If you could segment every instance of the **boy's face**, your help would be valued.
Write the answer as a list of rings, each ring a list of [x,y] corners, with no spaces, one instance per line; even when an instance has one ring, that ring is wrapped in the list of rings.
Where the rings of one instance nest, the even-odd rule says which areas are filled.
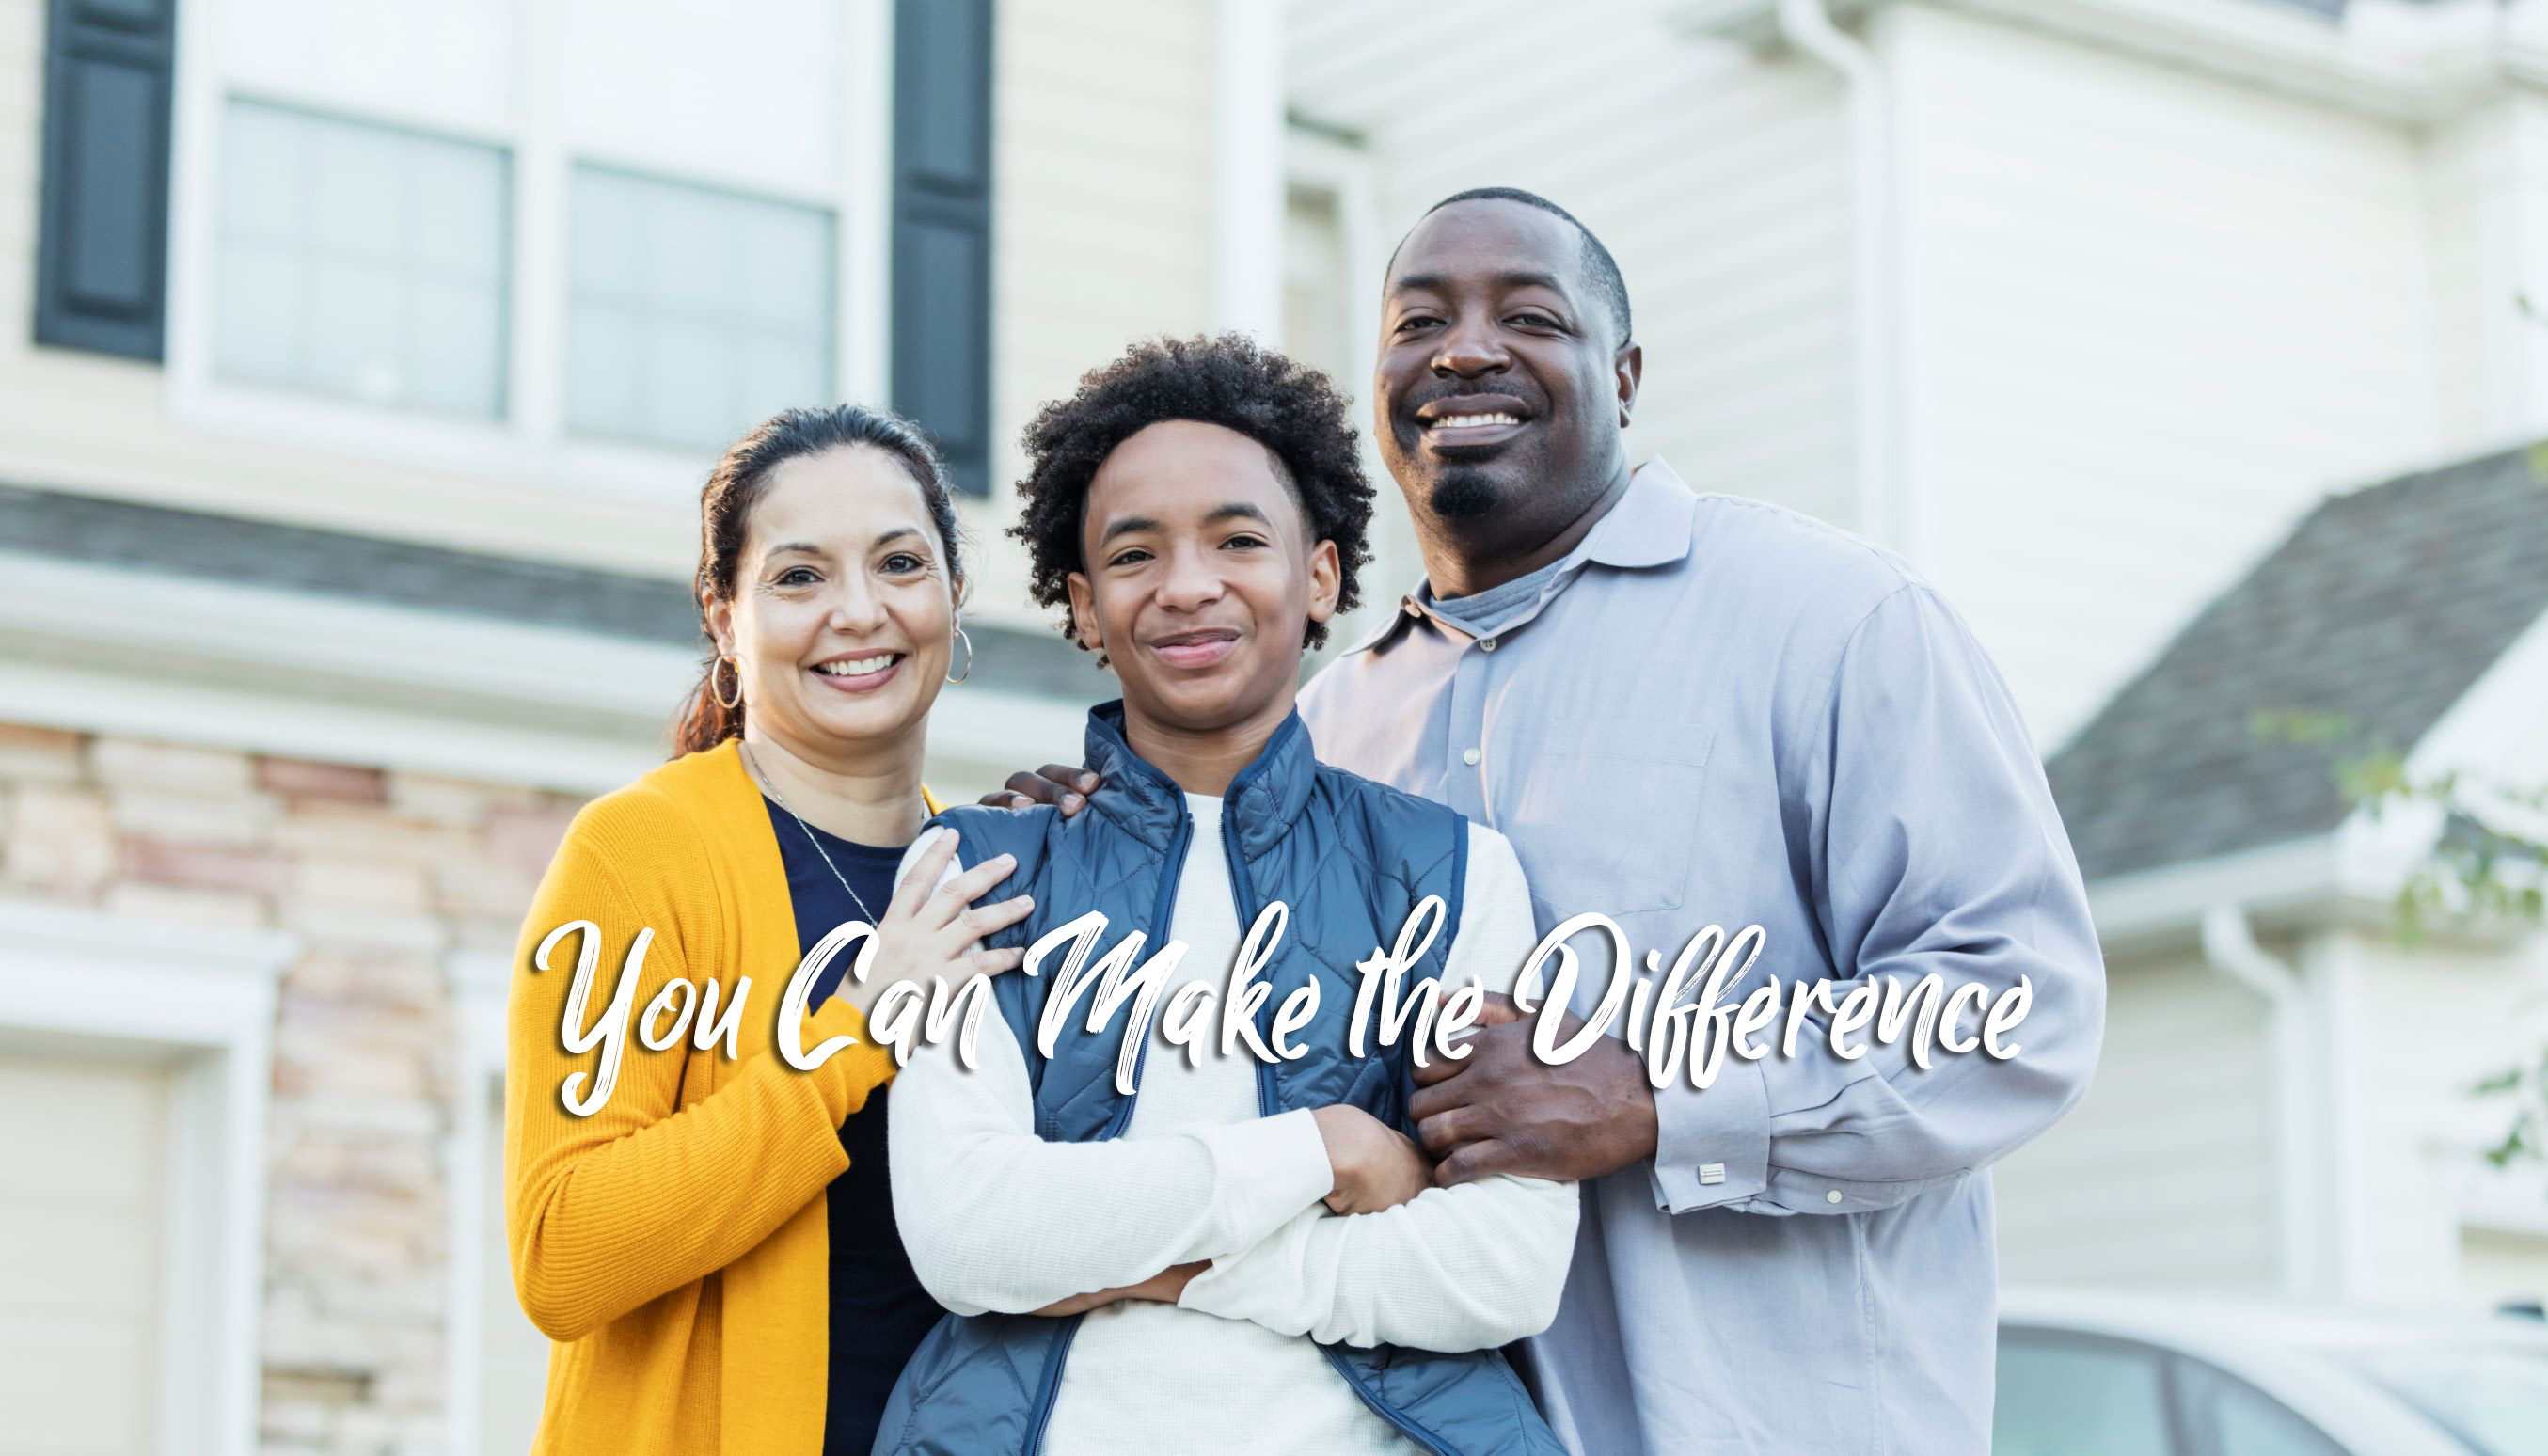
[[[1082,514],[1082,569],[1067,579],[1079,642],[1108,654],[1130,710],[1162,727],[1188,733],[1220,732],[1288,711],[1296,689],[1307,625],[1333,615],[1340,580],[1334,543],[1310,540],[1306,517],[1269,452],[1253,439],[1219,425],[1174,419],[1147,426],[1114,449],[1094,475]]]

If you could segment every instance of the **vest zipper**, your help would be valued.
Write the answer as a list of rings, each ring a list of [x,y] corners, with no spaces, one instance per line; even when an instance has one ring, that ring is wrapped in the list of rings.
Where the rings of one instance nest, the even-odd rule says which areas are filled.
[[[1415,1443],[1437,1456],[1459,1456],[1456,1452],[1383,1401],[1352,1368],[1349,1362],[1332,1346],[1320,1345],[1320,1349],[1364,1404]],[[1232,832],[1230,817],[1225,808],[1222,823],[1224,849],[1242,940],[1253,925],[1260,907],[1253,905],[1245,872],[1245,862]],[[1274,1117],[1273,1066],[1260,1060],[1256,1068],[1261,1117]],[[1274,999],[1268,994],[1266,1005],[1256,1018],[1260,1032],[1267,1030]]]
[[[1436,1456],[1459,1456],[1456,1452],[1388,1405],[1359,1377],[1335,1347],[1320,1345],[1320,1350],[1366,1404],[1411,1440]]]
[[[1180,824],[1169,848],[1146,950],[1152,950],[1165,943],[1171,928],[1174,903],[1192,834],[1192,818],[1179,797]],[[1039,1456],[1056,1400],[1058,1384],[1066,1358],[1084,1316],[1071,1316],[1051,1355],[1037,1394],[1031,1428],[1021,1456]],[[1145,1030],[1136,1053],[1134,1089],[1095,1141],[1119,1137],[1128,1123],[1140,1091],[1142,1070],[1145,1066],[1148,1038]]]

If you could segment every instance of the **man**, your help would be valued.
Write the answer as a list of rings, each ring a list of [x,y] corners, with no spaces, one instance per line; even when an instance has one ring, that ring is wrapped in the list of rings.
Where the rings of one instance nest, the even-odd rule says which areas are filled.
[[[1996,1273],[1988,1165],[2044,1130],[2085,1091],[2101,1035],[2104,985],[2081,883],[2026,729],[1998,676],[1957,616],[1898,558],[1810,519],[1740,498],[1692,495],[1659,459],[1631,473],[1623,444],[1643,372],[1625,285],[1605,247],[1560,207],[1501,187],[1454,195],[1423,216],[1388,269],[1374,427],[1416,525],[1427,578],[1389,624],[1318,677],[1300,708],[1329,761],[1454,807],[1510,838],[1531,883],[1539,929],[1597,909],[1667,964],[1702,926],[1763,926],[1767,948],[1726,1001],[1765,983],[1890,976],[2032,990],[2014,1059],[1948,1055],[1924,1072],[1897,1047],[1844,1060],[1814,1034],[1792,1055],[1726,1061],[1709,1088],[1650,1087],[1640,1057],[1614,1038],[1562,1066],[1532,1057],[1527,1021],[1492,1028],[1458,1066],[1426,1068],[1410,1107],[1444,1183],[1502,1174],[1584,1180],[1577,1256],[1556,1324],[1525,1346],[1534,1386],[1559,1435],[1583,1453],[1973,1453],[1989,1448]],[[1602,990],[1606,941],[1575,942],[1593,963],[1574,1002],[1584,1012]],[[1021,774],[1012,791],[1056,800],[1069,785]]]
[[[948,1044],[924,1049],[899,1076],[888,1112],[895,1220],[920,1280],[952,1312],[912,1357],[885,1411],[878,1453],[1195,1451],[1556,1456],[1561,1447],[1497,1347],[1545,1328],[1567,1280],[1580,1200],[1563,1182],[1497,1175],[1442,1189],[1405,1132],[1410,1045],[1369,1048],[1356,1037],[1352,964],[1438,895],[1447,921],[1411,978],[1505,987],[1533,940],[1528,889],[1508,843],[1437,805],[1319,764],[1293,708],[1303,653],[1355,591],[1372,502],[1342,403],[1323,377],[1233,336],[1143,345],[1088,377],[1031,428],[1023,520],[1035,593],[1122,682],[1123,698],[1092,713],[1088,751],[1109,778],[1082,817],[964,808],[941,816],[971,860],[1016,857],[1003,894],[1032,893],[1036,909],[994,946],[1027,945],[1101,912],[1100,950],[1142,937],[1144,957],[1183,945],[1154,991],[1166,1009],[1133,1046],[1132,1091],[1119,1091],[1117,1058],[1135,1012],[1110,1018],[1108,1036],[1079,1015],[1046,1047],[1038,1029],[1061,969],[1005,977],[968,1073]],[[1248,929],[1276,902],[1288,907],[1253,1016],[1217,1008]],[[1230,1021],[1272,1040],[1227,1045]]]

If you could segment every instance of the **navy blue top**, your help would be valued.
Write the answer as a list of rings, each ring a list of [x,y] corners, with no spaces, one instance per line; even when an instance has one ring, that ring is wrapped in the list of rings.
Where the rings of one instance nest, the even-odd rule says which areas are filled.
[[[826,1190],[830,1245],[829,1353],[824,1456],[867,1456],[893,1383],[924,1336],[946,1313],[921,1286],[899,1238],[892,1208],[887,1163],[887,1084],[871,1091],[863,1108],[846,1119],[839,1133],[851,1165]],[[867,920],[808,839],[817,838],[833,864],[876,915],[884,913],[903,849],[864,846],[799,823],[792,815],[765,798],[783,861],[802,954],[844,921]],[[854,957],[844,954],[824,973],[809,1001],[809,1012],[834,994]]]

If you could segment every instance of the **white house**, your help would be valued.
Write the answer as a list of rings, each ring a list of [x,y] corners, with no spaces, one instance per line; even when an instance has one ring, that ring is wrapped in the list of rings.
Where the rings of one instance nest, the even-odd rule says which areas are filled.
[[[1236,325],[1276,337],[1362,391],[1382,258],[1422,205],[1481,182],[1536,187],[1604,233],[1634,287],[1649,372],[1634,441],[1694,480],[1821,514],[1904,549],[1972,616],[2061,766],[2115,961],[2116,1030],[2103,1081],[2073,1122],[2003,1170],[2008,1262],[2021,1277],[2190,1278],[2369,1293],[2537,1289],[2537,1204],[2470,1178],[2452,1037],[2505,1019],[2522,944],[2456,941],[2407,956],[2380,938],[2380,889],[2418,846],[2321,796],[2267,837],[2141,844],[2089,765],[2133,764],[2154,789],[2208,782],[2132,728],[2202,618],[2328,491],[2548,434],[2548,342],[2517,300],[2548,297],[2548,0],[1480,0],[1454,8],[1341,0],[0,0],[0,1402],[15,1439],[115,1452],[517,1450],[544,1356],[504,1287],[493,1193],[501,985],[523,904],[573,807],[658,759],[666,715],[700,662],[688,598],[696,489],[715,445],[770,409],[811,398],[884,399],[918,414],[957,462],[976,547],[975,678],[941,698],[932,781],[958,795],[1072,749],[1100,677],[1023,600],[1004,493],[1028,413],[1136,335]],[[2431,763],[2537,739],[2538,636],[2507,586],[2489,620],[2507,634],[2403,735]],[[2160,1213],[2076,1265],[2080,1223],[2138,1197]],[[1415,574],[1404,513],[1383,507],[1379,607]],[[2358,1063],[2390,1029],[2443,1049],[2379,1082]]]
[[[2049,766],[2052,782],[2090,884],[2109,965],[2110,1023],[2098,1080],[2074,1116],[2000,1167],[2001,1239],[2008,1276],[2021,1281],[2268,1291],[2390,1302],[2539,1300],[2548,1294],[2548,1178],[2535,1160],[2496,1173],[2477,1154],[2510,1125],[2512,1102],[2471,1095],[2481,1076],[2537,1061],[2548,1039],[2548,934],[2526,925],[2429,914],[2423,939],[2403,939],[2396,897],[2450,826],[2434,801],[2356,803],[2339,785],[2340,767],[2394,752],[2417,784],[2456,773],[2474,809],[2536,834],[2491,790],[2548,788],[2548,477],[2528,450],[2404,477],[2324,501],[2104,706]]]
[[[1027,413],[1139,334],[1278,324],[1283,188],[1279,11],[1270,4],[1030,0],[0,0],[0,1402],[12,1446],[104,1452],[516,1451],[525,1445],[545,1352],[510,1297],[495,1201],[501,991],[522,908],[573,807],[661,760],[668,716],[702,661],[689,594],[698,485],[721,443],[778,406],[844,398],[892,402],[928,425],[956,466],[975,548],[972,680],[947,691],[933,726],[933,786],[969,797],[1016,768],[1071,755],[1103,677],[1023,600],[1005,490]]]
[[[1695,486],[1773,500],[1860,531],[1909,554],[1973,620],[2051,750],[2322,493],[2548,433],[2548,328],[2526,321],[2520,298],[2547,299],[2548,7],[2523,0],[1626,0],[1564,6],[1486,0],[1431,24],[1422,6],[1294,0],[1289,26],[1296,232],[1316,232],[1338,189],[1374,236],[1355,254],[1374,287],[1380,258],[1423,206],[1468,185],[1518,184],[1557,199],[1603,235],[1629,278],[1648,367],[1632,444],[1671,459]],[[1367,342],[1339,372],[1364,375]]]
[[[2492,767],[2513,782],[2548,783],[2548,628],[2536,627],[2548,583],[2522,446],[2548,431],[2548,5],[2531,0],[1642,0],[1564,6],[1486,0],[1457,9],[1299,0],[1290,9],[1295,311],[1371,292],[1388,247],[1425,205],[1470,185],[1518,184],[1566,205],[1605,239],[1628,276],[1647,366],[1632,447],[1669,458],[1694,486],[1772,500],[1851,527],[1908,555],[1970,619],[2026,708],[2078,840],[2110,956],[2113,1025],[2100,1080],[2072,1119],[2000,1169],[2003,1249],[2012,1279],[2179,1283],[2376,1297],[2484,1299],[2548,1291],[2548,1188],[2486,1175],[2476,1156],[2492,1115],[2461,1088],[2546,1033],[2515,1018],[2539,988],[2535,942],[2445,933],[2410,952],[2391,935],[2388,902],[2439,826],[2350,814],[2320,749],[2250,739],[2256,712],[2344,713],[2431,772]],[[2394,592],[2291,590],[2331,569],[2400,584]],[[1340,373],[1368,366],[1369,328],[1339,334]],[[2451,533],[2492,500],[2492,547]],[[2330,533],[2344,540],[2341,567],[2306,558]],[[2203,656],[2221,632],[2244,653],[2231,667]]]

